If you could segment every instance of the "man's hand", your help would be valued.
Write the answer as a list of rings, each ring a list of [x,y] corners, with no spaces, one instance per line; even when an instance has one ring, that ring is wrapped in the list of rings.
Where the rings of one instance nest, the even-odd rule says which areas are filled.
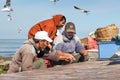
[[[68,53],[64,53],[64,56],[66,56],[66,59],[65,60],[72,62],[76,60],[73,55],[72,55]]]
[[[80,50],[80,53],[84,55],[82,56],[88,56],[88,54],[86,50],[85,51],[84,49]]]
[[[39,59],[36,55],[34,58],[34,61],[39,60]]]
[[[71,62],[75,60],[76,60],[73,55],[69,54],[70,53],[65,53],[59,50],[58,52],[57,50],[57,54],[60,56],[59,60],[63,60]]]
[[[48,46],[51,50],[52,48],[52,46],[49,42]]]

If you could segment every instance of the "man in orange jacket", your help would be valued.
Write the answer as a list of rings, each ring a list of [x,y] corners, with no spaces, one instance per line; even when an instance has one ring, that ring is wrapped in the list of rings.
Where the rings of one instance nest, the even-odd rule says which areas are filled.
[[[44,31],[48,32],[49,37],[50,37],[53,41],[56,36],[57,30],[58,29],[59,29],[63,27],[65,25],[66,21],[66,17],[61,14],[57,14],[55,15],[50,19],[45,20],[38,23],[31,27],[31,28],[28,33],[28,39],[33,38],[33,36],[34,36],[36,32],[40,31]]]

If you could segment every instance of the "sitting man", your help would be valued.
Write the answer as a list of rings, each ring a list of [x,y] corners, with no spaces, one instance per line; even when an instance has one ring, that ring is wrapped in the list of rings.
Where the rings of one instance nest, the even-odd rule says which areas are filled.
[[[48,33],[45,31],[40,31],[36,33],[34,37],[24,42],[23,46],[18,49],[12,59],[12,61],[9,68],[8,73],[16,73],[14,72],[24,71],[36,69],[42,69],[47,67],[45,61],[45,59],[56,61],[61,60],[65,60],[65,58],[57,55],[58,54],[54,54],[50,52],[48,46],[47,48],[48,42],[52,42],[52,40],[48,37]]]
[[[55,39],[53,43],[54,44],[53,49],[54,49],[57,54],[58,52],[58,55],[63,56],[70,56],[70,55],[74,57],[72,61],[73,62],[85,61],[86,57],[87,59],[88,54],[83,45],[81,44],[79,38],[74,34],[76,33],[75,26],[72,22],[68,22],[65,26],[65,30],[63,31],[62,35],[58,35]],[[67,61],[62,60],[56,63],[61,64],[66,64],[71,63],[71,60],[65,60]]]

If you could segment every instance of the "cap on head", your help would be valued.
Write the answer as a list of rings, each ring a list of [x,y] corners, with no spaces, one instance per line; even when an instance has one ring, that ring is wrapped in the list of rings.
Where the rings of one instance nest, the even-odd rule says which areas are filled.
[[[95,32],[93,31],[89,33],[89,36],[93,35]]]
[[[89,36],[93,38],[95,38],[95,31],[93,31],[89,33]]]
[[[65,29],[67,32],[71,32],[76,33],[76,31],[74,23],[70,22],[69,22],[65,25]]]
[[[45,31],[39,31],[36,33],[34,38],[36,39],[45,40],[51,42],[53,41],[49,38],[49,37],[47,32]]]

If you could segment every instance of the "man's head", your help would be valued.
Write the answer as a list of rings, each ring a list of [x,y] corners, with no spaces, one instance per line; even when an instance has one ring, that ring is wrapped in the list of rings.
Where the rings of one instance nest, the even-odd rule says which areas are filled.
[[[60,14],[57,14],[53,16],[53,19],[58,30],[59,29],[61,28],[65,25],[66,21],[66,17],[64,15]]]
[[[39,47],[41,49],[47,48],[46,47],[48,44],[48,42],[52,42],[52,41],[49,37],[47,32],[45,31],[39,31],[35,34],[34,39],[34,40],[38,40],[36,42],[37,47]]]
[[[76,32],[74,23],[70,22],[68,22],[65,26],[65,31],[64,29],[65,35],[68,39],[72,39],[72,38]]]
[[[94,31],[90,33],[89,32],[89,36],[95,39],[96,37],[96,35]]]

